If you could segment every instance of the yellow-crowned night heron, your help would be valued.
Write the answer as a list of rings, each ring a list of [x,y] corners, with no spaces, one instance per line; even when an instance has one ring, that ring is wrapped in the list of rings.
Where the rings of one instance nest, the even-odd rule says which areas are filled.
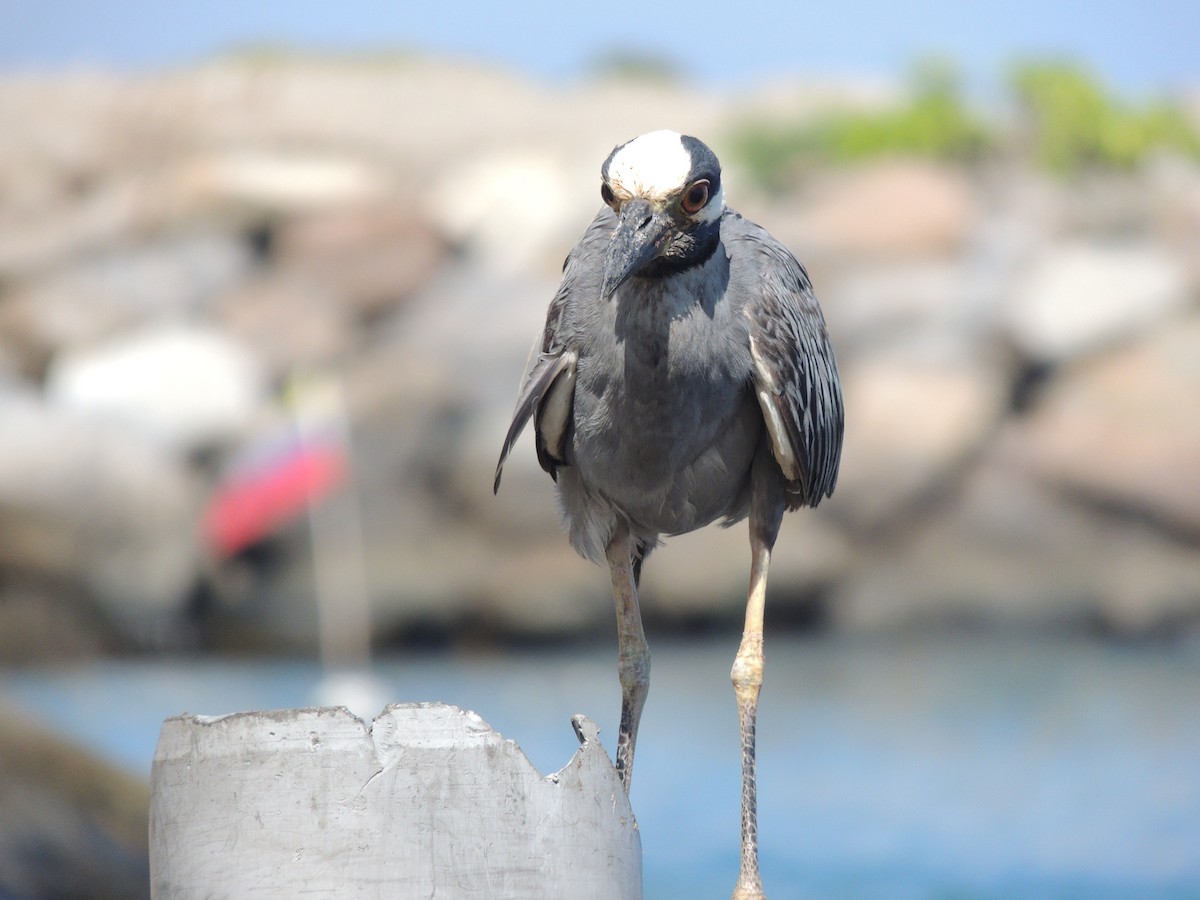
[[[763,229],[724,206],[719,160],[701,140],[658,130],[616,147],[601,167],[603,208],[566,259],[562,284],[550,305],[539,350],[525,379],[496,470],[496,489],[507,454],[531,416],[535,419],[537,457],[556,482],[571,542],[582,556],[610,566],[620,643],[618,667],[623,699],[615,763],[627,791],[630,784],[638,723],[648,688],[650,663],[636,592],[642,563],[662,535],[684,534],[720,519],[729,524],[750,517],[751,573],[744,632],[732,671],[742,739],[742,859],[735,897],[762,897],[756,840],[755,717],[763,670],[762,629],[768,562],[785,511],[819,504],[835,487],[843,434],[843,403],[830,339],[805,269],[786,248]]]

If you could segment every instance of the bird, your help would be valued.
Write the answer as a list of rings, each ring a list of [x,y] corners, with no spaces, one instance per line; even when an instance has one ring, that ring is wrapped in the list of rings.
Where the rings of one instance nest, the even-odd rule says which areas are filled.
[[[714,152],[697,137],[659,129],[617,145],[601,165],[601,208],[565,260],[561,284],[549,305],[541,338],[531,357],[497,464],[493,491],[499,492],[503,467],[517,439],[533,419],[537,460],[554,480],[569,541],[580,556],[609,568],[618,628],[618,675],[623,696],[614,766],[627,793],[630,789],[638,729],[649,686],[650,654],[640,612],[638,588],[643,564],[663,537],[684,534],[718,521],[727,526],[749,518],[750,576],[744,628],[731,673],[738,713],[742,755],[740,868],[733,898],[763,898],[758,856],[756,730],[758,698],[763,681],[763,618],[769,561],[785,512],[818,505],[836,486],[844,429],[842,393],[830,335],[805,268],[785,246],[764,229],[725,205],[721,166]]]

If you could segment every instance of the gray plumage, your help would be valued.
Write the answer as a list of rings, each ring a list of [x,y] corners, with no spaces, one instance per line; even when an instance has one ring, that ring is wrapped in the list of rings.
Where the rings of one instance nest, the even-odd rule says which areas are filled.
[[[496,471],[497,490],[506,457],[531,416],[535,421],[537,455],[543,468],[556,479],[572,545],[584,557],[601,563],[617,516],[626,518],[645,553],[664,535],[683,534],[720,519],[731,525],[748,513],[751,463],[760,443],[769,442],[785,483],[788,510],[817,505],[836,485],[843,430],[843,406],[829,335],[805,269],[784,246],[760,227],[727,208],[720,219],[720,244],[707,262],[668,278],[633,278],[607,299],[601,297],[606,252],[618,218],[605,206],[566,259],[562,284],[550,305],[538,355],[523,384]],[[781,429],[772,434],[757,394],[763,391]],[[560,416],[567,406],[565,426],[546,428],[547,409]]]
[[[617,616],[622,707],[615,762],[623,784],[629,790],[638,728],[649,685],[650,656],[642,626],[637,588],[642,562],[663,535],[686,533],[721,519],[725,525],[750,518],[751,573],[745,627],[732,671],[742,744],[741,868],[734,892],[735,900],[761,900],[756,817],[755,721],[763,670],[763,616],[769,560],[785,510],[816,505],[835,488],[843,435],[843,405],[831,342],[807,274],[795,257],[765,230],[725,207],[720,168],[711,150],[694,138],[660,130],[616,147],[601,169],[604,207],[566,258],[561,286],[550,304],[540,346],[524,381],[496,470],[494,487],[498,490],[505,460],[523,429],[533,419],[537,457],[555,480],[571,542],[580,555],[609,565]]]

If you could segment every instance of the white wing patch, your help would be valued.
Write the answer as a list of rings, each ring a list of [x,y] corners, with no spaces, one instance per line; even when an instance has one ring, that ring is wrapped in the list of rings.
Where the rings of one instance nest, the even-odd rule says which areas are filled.
[[[572,410],[576,371],[577,354],[573,351],[568,351],[565,355],[565,363],[563,371],[556,377],[546,393],[537,422],[537,427],[550,454],[557,459],[563,459],[563,446],[569,420]]]
[[[789,481],[798,480],[801,476],[800,466],[786,426],[781,416],[780,408],[775,399],[778,393],[776,382],[770,369],[765,365],[751,335],[750,342],[751,353],[755,368],[757,388],[756,394],[771,441],[773,454],[783,473]]]

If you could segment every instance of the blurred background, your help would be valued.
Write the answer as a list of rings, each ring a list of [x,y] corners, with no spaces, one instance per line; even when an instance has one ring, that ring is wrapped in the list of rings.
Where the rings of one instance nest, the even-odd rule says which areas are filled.
[[[475,709],[549,773],[573,753],[569,715],[586,712],[614,744],[619,703],[608,576],[571,552],[529,438],[519,445],[497,498],[490,484],[522,370],[569,249],[598,208],[598,167],[614,144],[662,126],[701,136],[723,161],[729,203],[782,238],[808,267],[834,337],[848,413],[839,491],[818,510],[788,517],[773,561],[759,742],[764,876],[770,896],[1200,897],[1200,70],[1195,49],[1200,13],[1192,3],[954,3],[650,7],[620,0],[566,13],[549,5],[210,3],[184,10],[161,3],[54,0],[0,12],[0,898],[146,896],[146,804],[153,747],[164,716],[345,702],[368,717],[389,701],[443,700]],[[656,664],[632,797],[642,830],[648,898],[726,896],[737,873],[738,731],[729,679],[749,572],[745,528],[673,538],[646,566],[642,603]]]

